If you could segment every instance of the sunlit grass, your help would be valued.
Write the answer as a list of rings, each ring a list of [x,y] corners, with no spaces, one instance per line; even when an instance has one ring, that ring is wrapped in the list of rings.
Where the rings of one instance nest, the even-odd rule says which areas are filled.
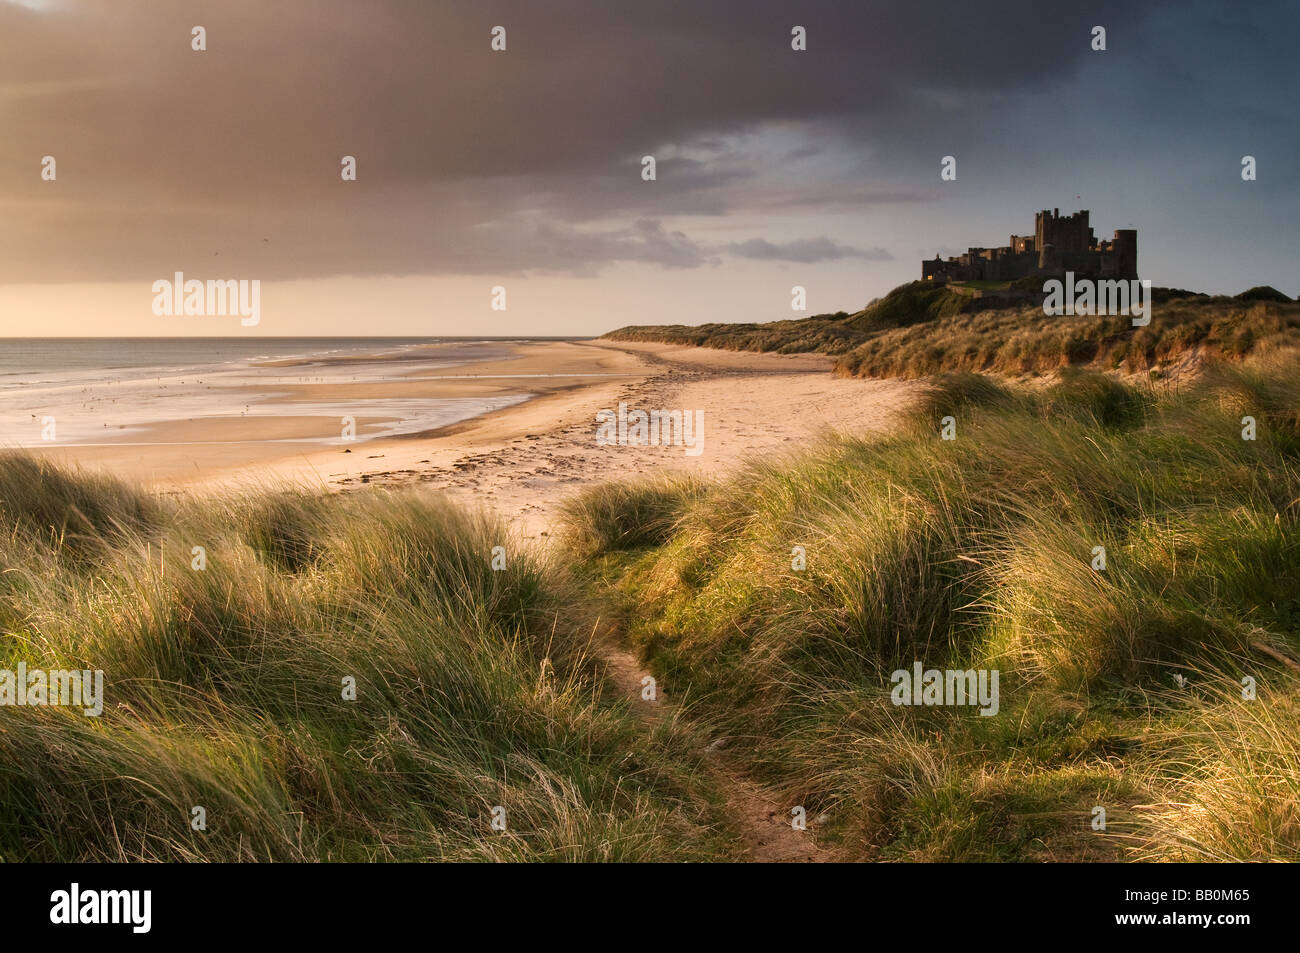
[[[349,496],[259,493],[163,503],[105,479],[67,474],[20,455],[0,460],[0,667],[102,669],[105,680],[105,713],[94,719],[72,708],[0,707],[0,856],[7,860],[676,860],[728,856],[693,773],[693,747],[672,724],[649,737],[625,701],[615,698],[589,645],[594,617],[556,568],[510,539],[497,521],[452,509],[431,496],[370,492]],[[491,549],[506,547],[506,569],[492,570]],[[206,810],[206,831],[190,826],[195,806]],[[506,830],[490,828],[495,807],[505,808]],[[343,698],[344,678],[355,679],[355,701]],[[195,547],[202,547],[207,566],[195,569]]]
[[[791,464],[759,464],[708,490],[669,484],[597,489],[569,509],[570,533],[588,542],[601,536],[591,524],[623,525],[620,502],[655,498],[658,528],[638,545],[598,548],[591,569],[624,605],[623,625],[670,690],[690,694],[704,719],[745,748],[756,771],[810,810],[828,813],[834,833],[861,855],[923,860],[1294,857],[1300,843],[1296,822],[1295,673],[1276,659],[1300,656],[1300,452],[1300,362],[1290,352],[1210,372],[1191,389],[1158,392],[1090,372],[1067,373],[1052,386],[1029,388],[968,374],[940,377],[895,437],[827,442]],[[889,700],[889,673],[919,661],[937,668],[995,668],[1001,673],[1001,712],[987,719],[969,709],[896,707]],[[1222,689],[1250,675],[1269,688],[1256,702],[1232,701]],[[1244,414],[1258,419],[1257,440],[1242,439]],[[955,418],[956,440],[941,440],[939,421]],[[1090,827],[1096,806],[1108,812],[1105,832]],[[796,545],[806,551],[806,569],[791,567]],[[1105,548],[1105,570],[1093,569],[1095,547]]]

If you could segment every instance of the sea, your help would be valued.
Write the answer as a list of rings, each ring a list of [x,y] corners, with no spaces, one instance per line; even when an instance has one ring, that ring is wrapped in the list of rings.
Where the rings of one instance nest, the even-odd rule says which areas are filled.
[[[432,430],[525,400],[532,396],[521,382],[519,394],[468,398],[305,400],[294,396],[296,385],[350,383],[472,374],[472,364],[511,358],[511,344],[532,340],[566,340],[559,338],[422,337],[188,338],[0,338],[0,447],[67,446],[157,442],[145,438],[152,424],[210,418],[278,415],[336,420],[345,417],[383,419],[357,428],[355,440]],[[313,442],[336,443],[340,428],[333,422]]]

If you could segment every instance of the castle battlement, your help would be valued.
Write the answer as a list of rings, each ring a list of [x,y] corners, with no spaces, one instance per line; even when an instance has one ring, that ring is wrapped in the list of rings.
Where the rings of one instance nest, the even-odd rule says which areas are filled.
[[[1111,278],[1137,278],[1137,234],[1135,229],[1118,229],[1111,240],[1097,240],[1089,222],[1090,210],[1081,210],[1062,217],[1059,208],[1036,213],[1034,235],[1011,235],[1008,245],[995,248],[970,247],[965,254],[944,260],[939,257],[922,261],[922,278],[926,280],[1010,280],[1040,274],[1051,274],[1069,271],[1082,275]]]

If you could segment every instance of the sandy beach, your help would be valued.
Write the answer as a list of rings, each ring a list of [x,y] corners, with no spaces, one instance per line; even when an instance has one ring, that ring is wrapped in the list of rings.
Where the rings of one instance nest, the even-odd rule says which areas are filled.
[[[829,376],[830,359],[819,355],[770,355],[653,344],[615,344],[603,341],[511,342],[504,357],[436,369],[397,360],[384,380],[305,379],[286,385],[282,399],[301,406],[364,407],[439,399],[496,399],[506,405],[466,420],[413,434],[306,442],[302,438],[338,426],[338,418],[283,413],[273,416],[224,416],[154,424],[120,444],[42,447],[32,450],[59,462],[104,469],[167,493],[288,484],[347,491],[367,485],[419,485],[501,513],[524,538],[544,537],[557,507],[570,493],[604,480],[674,470],[721,476],[752,456],[769,457],[805,448],[825,430],[858,433],[885,430],[919,387],[911,382],[837,379]],[[689,456],[681,446],[600,446],[596,440],[596,414],[622,402],[630,408],[704,411],[703,452]],[[358,437],[383,429],[383,409],[355,414]]]

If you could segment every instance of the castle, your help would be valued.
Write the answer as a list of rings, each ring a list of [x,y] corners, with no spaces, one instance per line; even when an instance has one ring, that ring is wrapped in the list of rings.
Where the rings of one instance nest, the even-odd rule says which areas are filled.
[[[1058,208],[1051,211],[1043,210],[1035,215],[1035,231],[1033,236],[1010,236],[1010,245],[997,248],[969,248],[965,254],[944,261],[937,255],[933,260],[922,260],[922,279],[927,280],[976,280],[1003,281],[1041,274],[1058,274],[1067,270],[1082,275],[1112,278],[1135,278],[1137,274],[1137,250],[1136,229],[1115,230],[1113,241],[1097,240],[1089,223],[1089,210],[1083,210],[1062,217]]]

